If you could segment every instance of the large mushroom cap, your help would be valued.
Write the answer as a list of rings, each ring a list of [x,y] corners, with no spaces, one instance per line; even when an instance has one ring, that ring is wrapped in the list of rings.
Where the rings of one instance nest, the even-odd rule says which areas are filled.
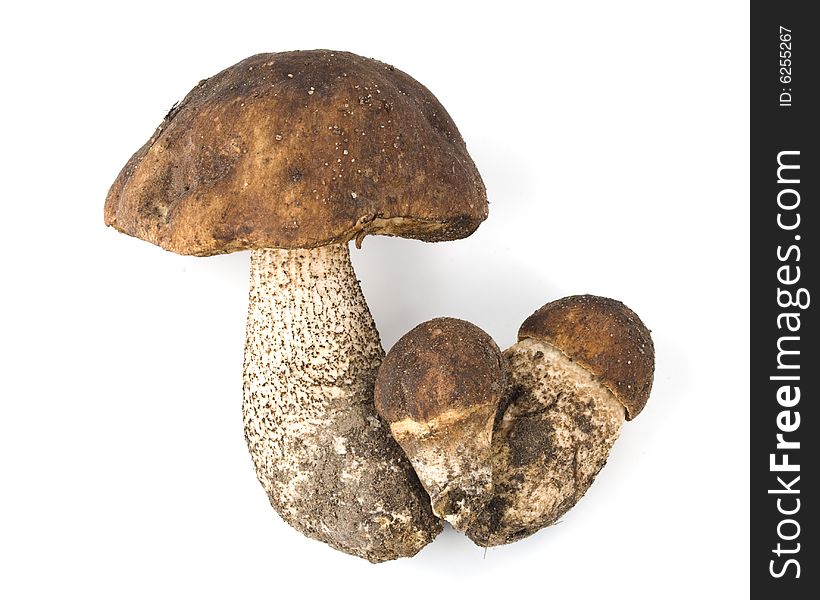
[[[453,121],[431,92],[408,75],[387,64],[345,52],[318,50],[255,55],[199,83],[166,117],[149,141],[129,160],[110,189],[105,205],[105,224],[180,254],[208,255],[258,248],[310,248],[375,234],[397,235],[431,242],[468,237],[487,216],[486,192],[479,174]]]
[[[546,304],[525,320],[519,330],[518,339],[532,338],[546,341],[593,373],[604,385],[612,391],[625,408],[628,420],[635,418],[645,406],[651,391],[654,373],[654,347],[649,330],[632,310],[617,300],[591,295],[571,296]]]

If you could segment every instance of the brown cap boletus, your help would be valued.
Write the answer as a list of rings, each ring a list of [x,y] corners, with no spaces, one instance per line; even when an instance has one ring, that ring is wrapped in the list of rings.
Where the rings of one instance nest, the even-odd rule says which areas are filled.
[[[254,55],[199,83],[166,117],[145,145],[127,163],[110,189],[105,205],[105,224],[176,253],[204,256],[250,249],[251,275],[244,367],[244,423],[247,442],[259,479],[280,516],[300,531],[343,551],[376,562],[412,555],[435,537],[442,527],[408,462],[374,411],[372,394],[376,373],[384,352],[349,258],[348,243],[374,233],[431,241],[451,240],[469,236],[487,216],[486,190],[455,125],[437,99],[420,83],[392,66],[350,53],[319,50]]]
[[[493,472],[494,496],[466,534],[475,542],[484,547],[514,542],[554,523],[583,496],[604,464],[625,420],[631,420],[642,410],[650,394],[654,372],[654,348],[649,331],[634,312],[619,301],[596,296],[585,295],[567,297],[544,306],[523,322],[518,335],[519,341],[504,353],[509,365],[509,390],[502,403],[493,433]]]
[[[452,524],[457,530],[465,531],[492,496],[491,436],[498,405],[506,388],[506,365],[500,350],[489,335],[472,323],[452,318],[436,318],[419,325],[402,337],[387,354],[378,372],[375,389],[376,410],[390,425],[391,432],[409,458],[422,484],[430,495],[434,513]]]

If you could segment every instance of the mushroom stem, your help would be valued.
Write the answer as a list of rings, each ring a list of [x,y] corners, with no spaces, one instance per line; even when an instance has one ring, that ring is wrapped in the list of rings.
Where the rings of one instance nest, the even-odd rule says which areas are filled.
[[[286,250],[270,249],[252,251],[248,320],[244,365],[244,391],[243,414],[246,440],[260,480],[273,506],[285,521],[306,535],[325,542],[338,549],[377,562],[415,554],[441,530],[441,524],[431,513],[428,499],[410,466],[373,407],[373,384],[384,353],[374,323],[351,265],[347,243],[311,249]]]
[[[624,406],[593,374],[549,343],[532,339],[523,339],[504,352],[509,366],[510,388],[497,417],[493,437],[493,479],[495,496],[467,534],[477,544],[486,547],[514,542],[556,522],[584,495],[605,463],[625,419]]]

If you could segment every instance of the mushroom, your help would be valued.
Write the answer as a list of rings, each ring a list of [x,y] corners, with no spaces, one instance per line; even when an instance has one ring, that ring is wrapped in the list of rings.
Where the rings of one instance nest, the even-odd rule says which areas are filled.
[[[500,350],[489,335],[471,323],[454,318],[436,318],[419,325],[402,337],[387,354],[378,372],[375,389],[376,410],[390,425],[391,432],[409,458],[422,484],[430,496],[434,514],[452,523],[457,530],[465,531],[492,496],[491,440],[493,425],[498,406],[506,387],[506,365]]]
[[[392,66],[349,53],[318,50],[255,55],[201,82],[166,117],[149,141],[129,160],[110,189],[105,206],[105,224],[177,253],[204,256],[251,249],[249,308],[245,351],[243,416],[246,440],[261,483],[282,518],[301,532],[345,552],[376,562],[413,555],[439,533],[442,523],[431,513],[429,500],[408,463],[373,408],[373,385],[384,351],[349,258],[348,242],[376,233],[434,242],[468,237],[487,216],[486,190],[452,118],[424,86]]]
[[[499,410],[492,439],[494,496],[466,533],[475,543],[484,547],[514,542],[554,523],[584,495],[605,463],[624,421],[634,419],[645,406],[651,390],[654,370],[654,349],[649,331],[634,312],[619,301],[596,296],[586,295],[567,297],[545,305],[523,322],[518,334],[518,342],[504,353],[509,365],[509,390]]]

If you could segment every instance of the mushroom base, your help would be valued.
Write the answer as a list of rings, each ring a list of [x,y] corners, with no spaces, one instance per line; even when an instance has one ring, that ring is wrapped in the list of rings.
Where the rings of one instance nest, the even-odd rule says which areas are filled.
[[[493,487],[492,478],[491,439],[496,405],[479,407],[452,409],[437,416],[429,422],[419,423],[410,418],[390,424],[391,432],[409,458],[422,484],[430,496],[434,514],[446,520],[458,531],[465,531],[491,498]]]
[[[373,388],[377,370],[384,354],[378,335],[350,262],[347,244],[339,244],[308,250],[256,250],[252,252],[248,320],[245,352],[243,417],[247,444],[259,479],[276,511],[295,529],[344,552],[378,562],[415,554],[442,530],[441,522],[431,513],[430,502],[410,465],[373,406]]]
[[[522,539],[555,522],[584,495],[605,463],[625,419],[624,407],[611,392],[588,371],[548,343],[524,338],[505,352],[509,367],[509,391],[499,409],[492,440],[494,496],[466,534],[477,544],[484,547],[510,543]]]

